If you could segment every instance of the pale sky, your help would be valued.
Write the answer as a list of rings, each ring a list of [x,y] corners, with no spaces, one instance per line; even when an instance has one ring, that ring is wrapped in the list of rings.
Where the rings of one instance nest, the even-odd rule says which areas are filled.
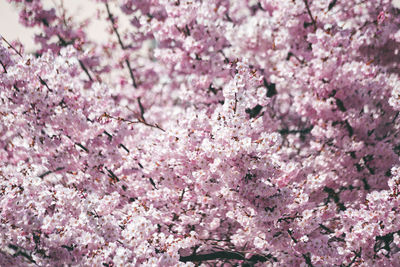
[[[18,10],[15,8],[5,0],[0,0],[0,34],[10,41],[18,39],[20,41],[25,45],[26,51],[32,50],[35,46],[33,38],[35,30],[25,28],[18,23]],[[65,5],[71,14],[78,19],[81,20],[85,18],[95,17],[97,4],[96,6],[92,1],[83,0],[65,0]],[[108,37],[105,33],[107,25],[107,22],[103,21],[95,21],[95,23],[91,24],[88,33],[90,39],[102,41],[106,41]],[[63,0],[42,0],[48,6],[53,6]],[[396,8],[400,8],[400,0],[392,0],[392,3]],[[114,14],[118,14],[117,10],[113,10]]]
[[[19,24],[19,19],[18,10],[12,5],[5,0],[0,0],[0,35],[4,36],[9,41],[18,39],[20,41],[24,44],[27,52],[35,46],[33,38],[34,38],[34,33],[39,31],[38,29],[26,28]],[[64,1],[66,7],[69,12],[68,14],[73,16],[77,20],[81,21],[87,18],[95,18],[97,11],[97,7],[102,8],[102,5],[97,5],[91,1],[73,0]],[[106,21],[102,21],[94,20],[95,23],[90,24],[88,34],[90,39],[102,41],[107,41],[108,36],[105,32],[108,25]],[[60,3],[61,0],[44,0],[45,6],[48,7],[54,7],[56,3]],[[114,7],[113,13],[118,14]]]
[[[0,0],[0,35],[4,36],[7,40],[11,41],[17,39],[27,46],[32,47],[33,45],[33,32],[29,30],[25,29],[19,24],[18,19],[18,14],[16,9],[11,7],[9,3],[4,0]]]

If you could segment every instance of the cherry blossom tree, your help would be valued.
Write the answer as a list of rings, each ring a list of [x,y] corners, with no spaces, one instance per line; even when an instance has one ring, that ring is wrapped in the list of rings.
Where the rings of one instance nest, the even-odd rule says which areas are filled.
[[[96,0],[97,17],[80,21],[59,1],[7,0],[18,10],[20,21],[24,26],[41,30],[35,37],[38,50],[25,52],[22,44],[0,36],[0,266],[387,266],[400,266],[400,142],[399,135],[400,117],[400,9],[389,0],[350,1],[332,0],[191,0]],[[108,22],[108,42],[93,41],[88,36],[88,24]],[[129,27],[120,26],[123,19],[129,21]]]

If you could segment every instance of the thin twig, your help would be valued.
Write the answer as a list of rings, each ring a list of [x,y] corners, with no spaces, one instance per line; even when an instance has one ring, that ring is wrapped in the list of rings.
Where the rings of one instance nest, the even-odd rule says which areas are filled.
[[[272,255],[265,255],[257,254],[248,259],[246,259],[243,253],[241,253],[233,251],[216,251],[218,252],[214,252],[206,254],[195,254],[195,253],[189,256],[181,256],[179,260],[183,262],[200,262],[204,261],[220,259],[220,260],[224,259],[239,260],[246,260],[250,262],[265,262],[271,259],[273,259]]]
[[[164,132],[166,131],[163,129],[158,125],[157,124],[153,125],[141,120],[133,121],[120,117],[115,117],[110,115],[106,113],[104,113],[103,116],[105,116],[105,117],[121,121],[126,122],[129,124],[134,124],[141,123],[147,126],[151,127],[156,128]]]
[[[23,58],[22,54],[13,46],[2,36],[2,40],[8,44],[10,48],[16,52],[21,58]],[[39,74],[38,76],[37,76],[41,84],[46,86],[49,91],[52,92],[52,91],[44,80]],[[14,84],[14,88],[18,91],[19,91],[18,88],[17,89],[15,85]],[[2,63],[1,65],[3,65]]]
[[[137,88],[137,86],[133,73],[130,63],[128,59],[125,59],[126,64],[128,68],[129,72],[132,82],[133,87],[136,88]]]
[[[140,111],[140,117],[145,123],[144,112],[144,108],[141,102],[141,97],[138,97],[137,99]]]
[[[66,167],[59,167],[53,171],[50,171],[50,170],[43,173],[44,174],[39,175],[39,178],[43,178],[48,175],[54,172],[56,172],[64,169]]]
[[[93,82],[93,79],[90,74],[88,70],[84,64],[83,64],[82,60],[79,59],[78,61],[81,67],[88,77],[91,82]],[[58,37],[61,44],[61,46],[65,47],[66,46],[70,45],[74,43],[74,39],[73,38],[70,42],[69,40],[68,42],[59,35],[56,36]]]
[[[121,37],[115,24],[115,20],[114,16],[111,12],[108,3],[106,2],[105,4],[108,16],[109,19],[112,25],[112,28],[116,36],[117,36],[118,42],[122,50],[126,50],[127,48],[124,44]],[[160,128],[157,124],[153,125],[147,123],[144,117],[145,110],[141,102],[141,98],[139,96],[137,99],[140,111],[140,118],[138,122],[130,122],[132,123],[136,123],[140,122],[148,126],[157,128],[165,132],[162,128]],[[125,59],[125,62],[129,72],[133,87],[138,88],[136,81],[129,59]]]
[[[125,147],[122,143],[118,145],[123,148],[129,155],[130,151],[126,146]]]
[[[23,57],[21,53],[12,45],[2,36],[1,36],[3,41],[7,43],[8,46],[9,44],[9,47],[17,53],[21,58]]]
[[[111,170],[106,167],[105,168],[109,174],[110,179],[111,178],[116,182],[120,181],[119,180],[119,179]]]
[[[112,28],[114,32],[117,37],[119,43],[122,49],[122,50],[126,50],[126,48],[122,41],[121,37],[116,26],[115,25],[115,20],[113,15],[110,10],[108,3],[106,2],[105,4],[108,16],[109,19],[112,25]],[[132,69],[130,63],[128,59],[126,59],[125,62],[128,68],[132,82],[132,85],[135,87],[133,88],[137,88],[136,80],[135,80]]]
[[[107,11],[108,17],[110,20],[111,21],[113,30],[116,35],[118,39],[118,41],[122,49],[125,50],[125,47],[123,43],[119,33],[116,27],[115,26],[115,21],[114,17],[109,8],[109,6],[107,2],[105,4]]]
[[[89,153],[89,150],[84,146],[80,143],[76,142],[75,145],[79,146],[81,148],[87,153]]]
[[[333,0],[329,3],[328,10],[329,11],[336,5],[337,1],[338,0]]]
[[[185,193],[185,187],[182,192],[182,193],[179,198],[179,202],[181,202],[183,199],[183,197]]]
[[[315,265],[313,265],[311,260],[310,255],[309,253],[305,254],[306,253],[302,254],[303,258],[304,258],[306,263],[308,267],[312,267]]]
[[[91,82],[93,82],[93,78],[91,76],[88,70],[84,64],[83,64],[82,60],[78,59],[80,60],[78,60],[81,67],[88,77]]]
[[[361,257],[361,253],[362,249],[361,247],[359,251],[352,251],[355,255],[351,261],[347,266],[345,265],[340,265],[342,266],[351,267],[355,262],[357,258]]]
[[[28,260],[29,262],[33,263],[38,266],[36,262],[32,257],[30,254],[33,254],[27,250],[23,248],[13,244],[9,244],[8,247],[14,250],[16,252],[13,255],[13,257],[16,257],[21,256]]]
[[[4,70],[4,73],[7,73],[6,67],[1,60],[0,63]]]
[[[303,0],[303,1],[305,4],[307,11],[308,15],[309,15],[313,25],[314,29],[315,32],[317,28],[316,21],[313,16],[310,9],[309,5],[308,0]]]
[[[39,80],[41,84],[45,86],[50,92],[53,92],[53,90],[49,88],[48,83],[47,85],[46,81],[45,81],[41,78],[42,77],[38,75]]]
[[[291,52],[289,52],[287,56],[286,60],[288,60],[293,56],[299,63],[303,64],[305,63],[304,59],[300,59],[297,55]]]

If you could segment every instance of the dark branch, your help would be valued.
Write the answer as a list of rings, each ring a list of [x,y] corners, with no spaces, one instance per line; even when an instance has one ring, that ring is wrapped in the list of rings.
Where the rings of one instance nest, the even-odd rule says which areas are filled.
[[[108,137],[109,141],[112,141],[113,136],[111,134],[104,130],[103,134],[104,133]],[[122,147],[123,149],[129,153],[130,153],[129,149],[124,145],[121,143],[120,142],[119,147]]]
[[[42,79],[41,76],[38,76],[40,83],[45,86],[48,90],[48,91],[53,92],[53,90],[49,88],[49,85],[48,87],[47,82]]]
[[[75,143],[75,145],[79,146],[81,148],[86,152],[89,153],[89,151],[86,147],[79,143]]]
[[[88,77],[91,82],[93,82],[93,78],[91,76],[88,70],[84,64],[83,64],[82,60],[78,59],[80,60],[78,60],[81,67]]]
[[[60,45],[61,47],[65,47],[74,43],[75,39],[71,40],[72,41],[67,41],[59,35],[56,36],[59,38]]]
[[[56,170],[52,171],[47,171],[40,175],[38,176],[41,178],[43,178],[48,175],[54,172],[56,172],[64,169],[64,167],[58,167]]]
[[[113,136],[111,134],[104,130],[104,132],[103,133],[107,135],[109,140],[110,141],[111,141]]]
[[[298,56],[291,52],[289,52],[287,56],[286,60],[288,60],[293,56],[298,62],[299,60],[299,63],[303,64],[306,62],[298,57]]]
[[[345,120],[345,124],[346,128],[349,133],[350,138],[352,136],[354,132],[353,129],[349,123],[348,120]]]
[[[248,116],[251,118],[255,118],[259,114],[263,107],[261,105],[257,104],[255,107],[251,108],[249,108],[245,109],[245,112],[250,115]]]
[[[93,79],[90,74],[88,70],[84,64],[83,64],[82,60],[78,59],[80,60],[78,60],[80,65],[82,69],[86,74],[91,82],[93,82]],[[64,39],[59,35],[57,35],[61,44],[59,44],[63,47],[70,45],[74,43],[74,39],[70,41],[67,41]]]
[[[387,251],[388,254],[391,250],[390,245],[393,241],[394,239],[394,232],[392,233],[390,233],[383,236],[376,236],[375,241],[376,241],[374,245],[374,252],[376,253],[383,249]]]
[[[345,112],[346,110],[346,109],[343,102],[339,99],[338,98],[334,98],[336,99],[336,105],[339,109],[340,111]]]
[[[180,203],[183,199],[183,197],[185,193],[185,187],[182,191],[182,193],[180,197],[179,196],[179,201]]]
[[[156,185],[153,179],[151,178],[149,178],[149,180],[152,185],[155,189],[157,189]]]
[[[311,12],[309,5],[308,0],[303,0],[303,1],[305,4],[307,11],[308,14],[311,20],[311,22],[314,28],[314,32],[317,28],[316,22]]]
[[[107,2],[105,4],[109,20],[111,21],[113,30],[116,35],[118,39],[118,41],[122,49],[125,50],[125,47],[123,43],[119,33],[115,25],[115,21],[114,17],[109,8],[109,6]]]
[[[0,63],[4,70],[4,73],[7,73],[6,67],[1,60]]]
[[[361,253],[362,249],[361,247],[360,249],[357,253],[357,251],[352,251],[355,255],[352,260],[348,265],[344,265],[342,264],[341,266],[351,267],[355,262],[357,258],[361,257]]]
[[[129,155],[130,151],[126,146],[125,147],[122,143],[118,145],[123,148]]]
[[[74,245],[69,246],[65,245],[63,245],[60,247],[67,249],[69,251],[73,251],[75,247]]]
[[[159,126],[160,125],[155,124],[153,125],[141,120],[135,121],[128,120],[120,117],[114,117],[106,113],[102,115],[105,116],[105,117],[121,121],[126,122],[130,124],[134,124],[141,123],[147,126],[154,128],[156,128],[164,132],[166,131]]]
[[[144,112],[144,108],[141,102],[141,98],[139,96],[137,99],[140,111],[140,117],[145,123]]]
[[[118,42],[122,49],[125,50],[126,48],[126,47],[123,43],[120,35],[116,26],[115,25],[115,20],[113,15],[110,10],[108,3],[106,2],[105,4],[108,16],[109,19],[112,25],[112,28],[116,36],[117,36]],[[128,68],[130,76],[132,81],[132,86],[133,84],[134,88],[137,88],[136,80],[135,80],[132,69],[130,63],[128,59],[126,59],[125,62]]]
[[[328,10],[329,11],[336,5],[337,1],[338,0],[333,0],[329,3]]]
[[[338,193],[336,193],[334,189],[328,187],[324,187],[323,191],[327,193],[328,194],[328,198],[326,199],[326,203],[327,203],[332,199],[337,206],[338,210],[343,211],[347,210],[346,209],[345,205],[340,201],[340,192]]]
[[[137,86],[133,73],[130,63],[128,59],[125,60],[125,61],[128,68],[129,72],[132,82],[133,87],[136,88],[137,88]]]
[[[21,53],[12,45],[2,36],[1,35],[2,40],[13,50],[22,58],[23,57]]]
[[[189,256],[182,256],[180,257],[180,261],[185,262],[197,262],[213,260],[219,259],[222,260],[246,260],[245,256],[243,253],[227,251],[216,251],[218,252],[214,252],[207,254],[193,254]],[[247,259],[247,261],[254,262],[265,262],[271,259],[276,260],[272,255],[264,255],[256,254],[258,255],[254,255],[249,259]]]
[[[268,89],[266,95],[269,98],[277,94],[276,85],[273,83],[268,83],[266,79],[264,78],[263,77],[263,82],[264,86]]]
[[[41,178],[43,178],[48,175],[52,173],[52,171],[47,171],[42,174],[38,176]]]
[[[113,179],[114,181],[118,182],[119,180],[119,179],[111,170],[106,167],[105,168],[109,174],[109,177]]]
[[[321,231],[322,234],[330,234],[334,233],[332,230],[322,224],[319,224],[320,227],[324,232]]]
[[[311,262],[310,254],[308,253],[306,254],[302,254],[303,258],[304,258],[307,265],[307,266],[312,267],[313,267],[312,260]]]
[[[36,262],[32,257],[32,256],[27,253],[30,253],[26,250],[16,245],[10,244],[7,246],[15,251],[15,254],[12,255],[15,257],[22,256],[28,260],[30,262],[36,264]]]

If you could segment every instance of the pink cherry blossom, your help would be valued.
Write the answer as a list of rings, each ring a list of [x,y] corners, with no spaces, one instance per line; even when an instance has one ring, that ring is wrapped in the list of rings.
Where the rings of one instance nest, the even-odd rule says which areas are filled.
[[[314,0],[292,1],[236,1],[96,0],[97,16],[79,20],[62,4],[36,0],[8,0],[16,9],[23,26],[37,29],[35,39],[39,49],[25,51],[22,43],[0,36],[0,265],[21,266],[287,266],[400,266],[400,166],[399,115],[400,109],[399,50],[399,9],[390,1],[330,1]],[[88,25],[97,23],[107,23],[108,42],[90,40]]]

